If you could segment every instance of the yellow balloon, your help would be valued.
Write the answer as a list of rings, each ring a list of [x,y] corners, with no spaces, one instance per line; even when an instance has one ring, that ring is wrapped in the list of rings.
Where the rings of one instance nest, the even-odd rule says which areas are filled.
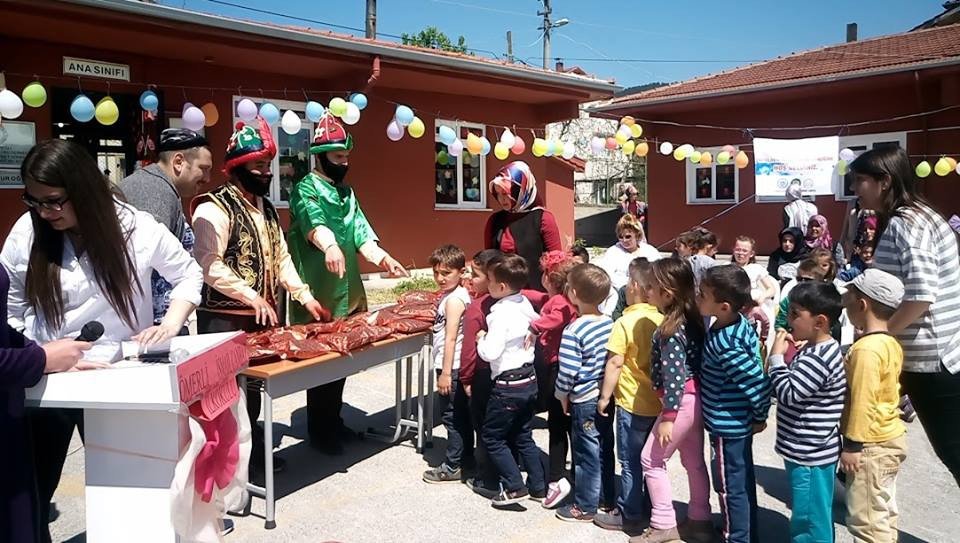
[[[848,165],[846,160],[840,159],[838,162],[838,174],[842,176],[847,174],[848,169]]]
[[[503,142],[497,142],[494,148],[494,154],[497,158],[501,160],[505,160],[509,155],[510,150]]]
[[[930,175],[931,169],[930,164],[926,161],[922,161],[916,166],[915,171],[917,177],[924,178]]]
[[[736,156],[735,160],[735,164],[738,169],[744,168],[748,165],[749,161],[747,154],[743,151],[739,151]]]
[[[649,150],[649,146],[647,142],[641,142],[636,145],[635,152],[638,157],[644,157],[648,154]]]
[[[731,157],[729,151],[723,151],[717,154],[717,161],[719,165],[724,165],[728,163]]]
[[[636,145],[633,141],[626,141],[622,147],[622,151],[624,155],[628,157],[634,153]]]
[[[482,150],[483,146],[482,141],[479,137],[472,133],[469,133],[467,140],[467,148],[469,152],[475,154],[479,154]]]
[[[408,126],[407,130],[411,137],[415,138],[419,138],[423,136],[425,132],[425,126],[422,120],[418,117],[414,117],[414,118]]]
[[[683,161],[686,157],[685,153],[683,152],[684,150],[680,148],[678,148],[673,151],[673,157],[678,161]]]
[[[535,157],[541,157],[546,154],[548,148],[548,144],[544,139],[540,138],[535,138],[532,147],[532,151]]]
[[[711,153],[707,152],[702,152],[699,163],[702,166],[709,166],[712,162],[712,157]]]
[[[934,167],[934,172],[939,176],[945,176],[950,173],[952,169],[949,162],[942,156],[936,163]]]
[[[702,157],[702,153],[698,151],[694,151],[690,153],[688,157],[692,163],[696,164],[699,163]]]
[[[119,115],[119,110],[113,99],[108,96],[102,99],[97,105],[95,109],[95,117],[102,125],[109,126],[117,122]]]
[[[638,124],[632,124],[631,126],[630,124],[631,136],[634,138],[638,138],[642,136],[642,131],[643,133],[642,127]]]
[[[614,138],[616,142],[622,146],[629,138],[628,137],[625,133],[619,131],[615,134]]]
[[[620,124],[628,126],[633,126],[635,123],[635,119],[631,116],[625,116],[620,120]]]
[[[211,127],[218,123],[219,117],[219,113],[217,108],[215,104],[209,101],[200,108],[205,116],[205,127]]]

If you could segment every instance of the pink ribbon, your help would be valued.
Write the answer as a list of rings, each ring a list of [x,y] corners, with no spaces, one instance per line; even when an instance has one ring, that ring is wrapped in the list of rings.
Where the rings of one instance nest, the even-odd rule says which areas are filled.
[[[211,502],[215,484],[220,489],[226,488],[234,478],[239,461],[239,429],[231,409],[227,409],[211,420],[206,420],[201,413],[200,402],[195,402],[190,408],[191,415],[201,424],[207,441],[195,460],[194,468],[195,490],[204,502]]]

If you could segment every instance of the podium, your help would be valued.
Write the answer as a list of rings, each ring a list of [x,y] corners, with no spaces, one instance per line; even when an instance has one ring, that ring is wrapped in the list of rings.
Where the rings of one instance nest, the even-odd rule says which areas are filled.
[[[70,372],[45,376],[36,386],[26,391],[26,406],[45,408],[78,408],[84,410],[85,436],[85,491],[87,540],[94,542],[178,542],[171,519],[171,484],[181,449],[190,438],[184,404],[201,400],[204,410],[227,407],[238,392],[234,376],[247,365],[244,332],[173,337],[170,346],[171,353],[183,349],[188,357],[176,363],[117,362],[111,369]]]

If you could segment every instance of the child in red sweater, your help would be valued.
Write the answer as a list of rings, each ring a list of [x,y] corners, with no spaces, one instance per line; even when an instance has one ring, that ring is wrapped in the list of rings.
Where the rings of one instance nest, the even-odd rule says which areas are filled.
[[[503,253],[493,248],[478,252],[473,258],[471,264],[471,277],[469,290],[474,301],[466,307],[463,318],[463,342],[461,348],[461,356],[459,378],[466,394],[470,399],[470,408],[474,429],[477,436],[474,453],[477,467],[476,477],[467,480],[466,484],[476,493],[490,500],[499,493],[499,481],[497,472],[492,466],[480,436],[482,432],[487,405],[492,388],[491,371],[488,363],[479,357],[477,350],[477,333],[487,329],[486,318],[496,300],[489,295],[487,270],[502,257]],[[548,298],[548,294],[524,288],[520,293],[529,300],[535,309],[539,311]]]
[[[536,341],[536,353],[535,366],[537,364],[540,402],[548,413],[549,451],[548,490],[543,506],[549,509],[557,506],[570,492],[571,486],[565,475],[571,425],[571,417],[565,413],[562,404],[553,393],[558,375],[559,349],[564,328],[577,317],[577,310],[564,294],[568,272],[578,263],[568,251],[549,251],[540,258],[540,266],[543,271],[542,283],[547,290],[549,298],[540,311],[540,317],[531,323],[528,342]]]

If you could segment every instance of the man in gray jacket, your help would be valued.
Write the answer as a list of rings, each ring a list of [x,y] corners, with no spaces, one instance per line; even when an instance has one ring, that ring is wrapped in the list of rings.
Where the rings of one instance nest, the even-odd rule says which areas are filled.
[[[195,197],[200,185],[209,182],[212,168],[212,156],[205,138],[192,130],[171,128],[163,131],[160,136],[158,162],[137,170],[121,181],[120,187],[127,202],[140,210],[150,213],[157,221],[164,225],[182,242],[185,249],[192,252],[194,241],[194,234],[183,212],[182,199]],[[155,322],[160,322],[169,304],[169,294],[172,286],[155,272],[152,278],[152,291]]]

